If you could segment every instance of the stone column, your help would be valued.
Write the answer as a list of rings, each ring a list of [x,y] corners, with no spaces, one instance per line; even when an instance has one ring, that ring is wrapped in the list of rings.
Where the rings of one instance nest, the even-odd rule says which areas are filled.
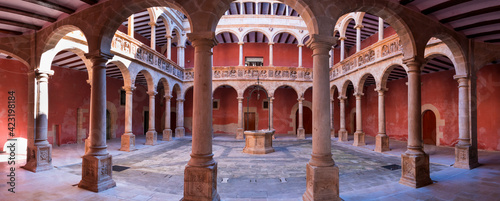
[[[383,19],[379,17],[378,32],[378,41],[382,41],[384,38],[384,23]]]
[[[125,114],[125,129],[124,127],[125,132],[121,137],[121,146],[120,151],[125,151],[129,152],[135,150],[135,136],[133,133],[132,119],[133,115],[133,91],[137,88],[133,86],[124,86],[123,89],[124,89],[126,93]]]
[[[330,68],[333,67],[334,63],[334,49],[333,46],[329,53],[330,56],[329,65]]]
[[[334,138],[336,137],[335,133],[334,124],[334,107],[335,103],[333,98],[331,99],[330,100],[330,119],[331,137]]]
[[[469,108],[469,78],[465,75],[463,76],[457,76],[453,77],[458,81],[459,84],[458,89],[459,87],[458,113],[459,137],[459,141],[455,148],[455,162],[453,166],[457,168],[468,169],[472,169],[478,166],[477,150],[472,147],[470,133],[470,125],[469,121],[470,117]]]
[[[194,75],[193,120],[192,149],[191,157],[185,169],[184,176],[184,196],[183,200],[188,201],[216,201],[221,200],[217,191],[217,164],[213,158],[212,143],[212,69],[210,61],[211,52],[210,50],[215,44],[215,32],[203,32],[201,33],[189,33],[188,35],[195,49],[194,67],[195,77]]]
[[[357,25],[354,27],[356,30],[356,52],[359,52],[361,49],[361,30],[363,27],[363,25]]]
[[[389,151],[389,138],[386,134],[385,121],[385,105],[384,92],[388,90],[384,88],[378,88],[374,90],[378,92],[378,125],[379,131],[376,137],[375,150],[376,152],[380,152]]]
[[[272,130],[274,129],[273,124],[273,103],[274,97],[272,96],[270,97],[269,98],[269,129]],[[273,136],[274,138],[274,135]]]
[[[274,15],[274,3],[272,2],[270,3],[271,11],[270,9],[271,15]]]
[[[298,122],[297,135],[297,139],[305,139],[305,130],[303,126],[303,102],[304,98],[302,97],[300,98],[298,98]]]
[[[92,62],[91,83],[91,91],[90,126],[89,130],[91,142],[89,150],[82,158],[82,179],[78,185],[81,188],[96,192],[99,192],[116,186],[116,184],[112,178],[112,156],[107,152],[106,137],[106,62],[113,56],[100,53],[96,54],[88,54],[84,55]]]
[[[185,47],[183,46],[177,46],[177,53],[178,51],[177,58],[178,56],[177,62],[180,67],[184,67],[185,66],[184,55],[184,51]]]
[[[270,42],[268,43],[269,47],[269,66],[273,66],[274,65],[273,62],[273,48],[274,42]]]
[[[348,97],[343,96],[339,96],[338,98],[340,102],[340,128],[338,132],[338,141],[342,142],[347,141],[348,141],[348,133],[346,129],[345,118],[345,102],[347,98]]]
[[[334,37],[328,36],[312,35],[307,45],[313,50],[313,98],[313,116],[312,151],[311,158],[306,167],[307,183],[306,191],[303,195],[303,201],[322,200],[342,200],[339,196],[339,170],[332,158],[331,149],[331,141],[329,119],[330,112],[329,109],[330,92],[329,83],[329,52],[334,42]]]
[[[361,103],[362,99],[361,99],[364,94],[358,92],[353,95],[356,97],[356,131],[354,134],[354,141],[353,146],[362,146],[366,145],[365,142],[365,135],[363,131],[362,124],[362,108]]]
[[[302,53],[302,49],[304,45],[303,44],[299,44],[298,47],[299,52],[298,59],[298,67],[303,67],[303,62]]]
[[[239,64],[237,65],[241,66],[244,66],[243,52],[243,48],[244,42],[238,42],[239,48]]]
[[[146,134],[146,145],[156,145],[157,143],[157,133],[155,127],[155,95],[158,93],[155,91],[150,91],[148,92],[147,92],[149,96],[149,128]]]
[[[290,6],[286,5],[286,16],[289,16],[290,15],[289,11],[289,7]]]
[[[242,1],[240,1],[240,14],[243,14],[241,15],[245,14],[244,11],[244,2]]]
[[[156,23],[152,22],[149,22],[151,23],[147,23],[151,26],[151,34],[150,45],[153,50],[156,50]]]
[[[340,61],[343,61],[345,57],[345,39],[347,38],[343,37],[339,37],[340,43],[341,41],[340,50]]]
[[[166,36],[167,40],[167,59],[170,59],[171,61],[171,55],[172,51],[171,47],[172,41],[172,37],[168,35]]]
[[[163,131],[163,136],[162,141],[171,141],[172,139],[172,131],[170,127],[171,121],[170,115],[171,111],[171,100],[170,102],[171,96],[168,94],[164,96],[165,98],[165,128]]]
[[[255,2],[256,11],[255,14],[258,15],[259,15],[259,2]]]
[[[134,14],[132,14],[128,19],[128,35],[133,38],[134,38]]]
[[[421,127],[421,91],[420,68],[422,64],[420,60],[413,59],[409,60],[405,60],[404,62],[408,67],[408,142],[407,151],[401,155],[402,165],[402,175],[399,183],[416,188],[432,184],[432,181],[430,177],[429,164],[429,156],[423,151]]]
[[[243,103],[244,97],[237,97],[238,103],[238,127],[237,132],[236,139],[244,139],[244,135],[243,120]]]
[[[177,98],[177,114],[176,123],[175,136],[179,138],[183,138],[185,136],[184,119],[184,109],[183,104],[185,100],[183,99]]]
[[[37,108],[36,115],[35,124],[36,122],[34,144],[28,146],[28,156],[26,165],[22,167],[33,172],[37,172],[42,171],[49,170],[53,168],[52,163],[52,159],[51,155],[52,149],[52,145],[48,142],[47,138],[48,120],[48,115],[49,111],[48,108],[49,104],[48,89],[48,78],[55,73],[50,70],[46,70],[36,69],[35,71],[37,87],[36,95],[37,99],[35,103]]]

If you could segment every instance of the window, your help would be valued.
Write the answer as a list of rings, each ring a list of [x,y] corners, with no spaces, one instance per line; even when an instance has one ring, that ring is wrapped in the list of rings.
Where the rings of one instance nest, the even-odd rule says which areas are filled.
[[[269,101],[267,100],[263,100],[263,106],[262,104],[263,109],[269,109]]]
[[[263,57],[245,57],[245,66],[263,66]]]
[[[126,91],[122,89],[120,92],[120,105],[125,105],[126,103]]]
[[[213,102],[213,110],[218,110],[220,105],[219,104],[220,100],[218,99],[214,99]]]

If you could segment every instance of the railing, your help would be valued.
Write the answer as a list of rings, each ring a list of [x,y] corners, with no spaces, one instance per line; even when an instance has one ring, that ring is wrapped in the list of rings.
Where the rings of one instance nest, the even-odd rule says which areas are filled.
[[[273,67],[267,66],[257,67],[253,66],[251,67],[247,66],[245,67],[213,67],[213,80],[255,80],[258,78],[262,80],[277,81],[312,81],[313,76],[312,69],[308,68],[286,67]],[[193,81],[194,73],[194,69],[185,69],[184,74],[184,81]]]
[[[344,75],[348,74],[358,69],[361,69],[367,66],[377,62],[383,60],[402,54],[402,49],[400,45],[400,40],[397,35],[393,35],[381,42],[378,42],[352,55],[340,62],[334,65],[330,71],[330,81]]]
[[[116,53],[122,55],[126,57],[135,59],[152,67],[163,71],[181,80],[184,80],[183,68],[179,66],[175,63],[167,58],[163,55],[137,40],[132,38],[125,34],[121,32],[117,31],[112,41],[111,50]]]

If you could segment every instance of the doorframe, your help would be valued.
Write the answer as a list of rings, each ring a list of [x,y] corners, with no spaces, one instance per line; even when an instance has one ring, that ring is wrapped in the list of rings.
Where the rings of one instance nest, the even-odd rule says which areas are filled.
[[[436,117],[436,146],[440,146],[440,139],[444,138],[443,129],[440,128],[443,128],[445,125],[445,120],[441,118],[441,116],[438,109],[433,105],[431,104],[426,104],[421,106],[421,122],[422,122],[420,126],[421,126],[421,133],[422,131],[423,132],[423,114],[428,110],[433,112]],[[422,138],[423,137],[423,133],[422,134]]]

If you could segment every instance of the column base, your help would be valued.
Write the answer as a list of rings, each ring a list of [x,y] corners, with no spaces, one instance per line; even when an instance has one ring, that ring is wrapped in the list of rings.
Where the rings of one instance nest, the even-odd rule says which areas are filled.
[[[339,129],[338,136],[338,141],[341,142],[345,142],[349,141],[348,138],[348,134],[347,130],[343,129],[341,129],[340,131]]]
[[[336,136],[335,130],[333,129],[331,129],[331,138],[335,138]]]
[[[366,145],[365,140],[365,133],[361,132],[355,132],[354,135],[354,141],[353,146],[364,146]]]
[[[475,149],[470,145],[461,145],[457,144],[455,147],[455,162],[453,166],[453,167],[457,168],[466,169],[471,169],[475,168],[479,166],[477,154],[477,149]]]
[[[429,162],[429,155],[423,152],[417,154],[409,153],[405,153],[401,154],[402,171],[402,175],[399,183],[414,188],[418,188],[429,185],[433,183],[430,177]]]
[[[156,145],[157,143],[157,135],[156,131],[148,131],[146,134],[146,141],[145,145]]]
[[[376,136],[375,149],[374,151],[379,152],[389,151],[390,150],[389,145],[389,137],[387,135],[383,134],[379,134]]]
[[[49,170],[53,168],[51,161],[52,161],[51,153],[52,151],[52,146],[51,144],[48,144],[44,145],[35,145],[32,147],[28,147],[27,154],[27,162],[23,168],[30,171],[35,172],[37,172]]]
[[[303,201],[331,201],[342,200],[339,196],[339,169],[336,165],[324,167],[313,166],[308,163],[306,167],[307,183],[306,191],[303,195]]]
[[[126,133],[121,136],[121,146],[120,151],[126,151],[128,152],[136,150],[135,145],[135,135],[131,133]]]
[[[236,134],[236,139],[240,140],[244,139],[244,129],[242,128],[238,128]]]
[[[187,165],[185,169],[184,178],[184,197],[180,200],[187,201],[221,201],[220,197],[217,191],[217,163],[206,167],[196,167]]]
[[[172,139],[172,130],[170,129],[164,129],[163,132],[163,136],[162,141],[171,141]]]
[[[175,130],[175,137],[179,138],[183,138],[185,135],[185,131],[184,127],[177,127]]]
[[[83,156],[82,167],[82,179],[78,185],[78,187],[91,191],[95,192],[99,192],[115,187],[116,185],[115,181],[112,178],[112,156],[108,154],[104,156],[99,156],[87,155]]]
[[[303,128],[298,128],[297,131],[297,139],[305,139],[305,129]]]

